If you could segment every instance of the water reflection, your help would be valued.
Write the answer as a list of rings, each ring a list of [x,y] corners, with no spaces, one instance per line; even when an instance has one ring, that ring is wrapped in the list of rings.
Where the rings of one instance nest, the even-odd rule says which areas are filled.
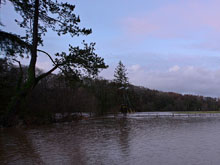
[[[0,164],[42,164],[42,160],[33,146],[32,141],[28,136],[24,130],[18,129],[8,129],[3,131],[2,131],[0,135]]]
[[[168,164],[219,164],[220,160],[219,156],[220,152],[220,117],[198,117],[194,118],[188,117],[149,117],[137,115],[139,116],[116,117],[112,117],[76,122],[69,124],[59,124],[51,126],[25,129],[9,129],[0,131],[0,164],[77,164],[81,165],[88,164]]]
[[[119,120],[119,145],[123,156],[126,157],[129,155],[129,134],[131,127],[129,125],[129,120],[128,122],[127,118],[123,117],[123,118]]]

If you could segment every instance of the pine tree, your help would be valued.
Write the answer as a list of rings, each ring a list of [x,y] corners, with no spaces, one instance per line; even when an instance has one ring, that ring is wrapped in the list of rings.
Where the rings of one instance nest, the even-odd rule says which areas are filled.
[[[129,81],[128,83],[127,70],[121,61],[119,61],[118,65],[115,70],[114,77],[115,77],[114,81],[124,87],[128,85]]]
[[[82,77],[86,75],[93,76],[97,75],[100,70],[108,67],[104,64],[104,59],[98,56],[94,51],[95,43],[86,44],[83,40],[83,48],[76,46],[76,47],[69,45],[69,52],[56,53],[55,58],[47,52],[39,49],[39,46],[43,46],[43,37],[47,32],[49,28],[59,36],[68,34],[72,37],[82,35],[89,35],[93,30],[79,27],[80,19],[74,12],[75,5],[60,1],[52,0],[8,0],[13,5],[16,12],[21,16],[21,20],[15,20],[19,27],[25,29],[25,35],[21,36],[21,35],[5,31],[0,28],[0,55],[4,56],[20,64],[19,58],[23,58],[25,57],[30,59],[27,77],[22,84],[19,84],[18,89],[9,106],[4,123],[10,124],[9,122],[9,118],[13,118],[14,115],[19,113],[22,109],[21,106],[26,98],[32,91],[39,82],[41,80],[46,77],[58,68],[64,73],[72,74],[72,76],[78,77]],[[47,55],[53,64],[52,68],[46,72],[40,75],[36,75],[36,64],[39,55]],[[1,3],[5,1],[0,1],[1,7],[5,7]],[[0,27],[4,25],[0,22]]]

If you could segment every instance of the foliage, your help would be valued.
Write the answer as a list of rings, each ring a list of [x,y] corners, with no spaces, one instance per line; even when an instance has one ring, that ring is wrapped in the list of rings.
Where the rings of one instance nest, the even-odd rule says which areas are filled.
[[[16,12],[19,13],[22,18],[21,20],[15,20],[20,27],[25,29],[25,36],[22,36],[0,30],[0,41],[1,55],[7,55],[8,58],[15,58],[19,56],[23,58],[24,56],[29,57],[31,53],[31,59],[36,58],[33,49],[39,45],[43,45],[43,37],[49,29],[57,33],[59,36],[68,34],[73,37],[81,35],[89,35],[92,31],[91,29],[81,28],[79,26],[80,20],[79,16],[75,15],[74,12],[75,6],[68,3],[59,2],[50,0],[49,1],[41,0],[9,0],[14,6]],[[75,75],[80,76],[80,73],[87,73],[90,75],[97,75],[99,69],[103,69],[107,67],[105,64],[103,59],[99,57],[94,53],[94,49],[95,43],[88,44],[83,41],[84,48],[76,47],[69,45],[69,53],[62,52],[60,53],[56,53],[56,58],[52,60],[52,56],[47,52],[40,50],[36,51],[41,52],[49,56],[52,61],[54,65],[53,71],[59,67],[63,71],[71,71]],[[81,67],[86,72],[79,71]],[[34,35],[34,29],[38,33]],[[46,74],[45,74],[38,78],[43,78]],[[34,21],[37,22],[34,25]]]
[[[64,114],[79,113],[86,112],[99,115],[104,115],[110,113],[119,113],[122,99],[119,94],[118,88],[118,84],[104,79],[100,79],[82,78],[81,82],[75,82],[71,81],[62,74],[52,74],[43,79],[42,79],[30,95],[28,96],[26,110],[22,116],[26,122],[30,124],[49,123],[55,121],[54,117],[57,113]],[[128,96],[136,111],[142,112],[151,111],[176,111],[181,112],[190,111],[220,111],[220,100],[213,98],[200,96],[184,95],[168,92],[162,92],[141,87],[130,85],[127,91]],[[19,77],[19,71],[20,69],[12,65],[8,64],[6,60],[0,60],[0,78],[4,77],[5,81],[1,81],[0,96],[1,101],[0,104],[0,110],[4,111],[10,100],[11,95],[15,92],[16,87],[16,83],[14,83]],[[24,73],[27,74],[24,66]]]
[[[69,53],[63,52],[55,54],[57,58],[53,58],[48,52],[38,49],[39,45],[43,46],[43,36],[45,36],[49,28],[59,36],[68,34],[72,37],[82,35],[89,35],[92,31],[91,29],[81,28],[79,27],[80,19],[74,12],[75,6],[71,4],[50,0],[7,0],[12,3],[16,12],[21,16],[21,20],[15,20],[19,27],[25,29],[25,35],[14,34],[0,29],[0,47],[1,51],[0,54],[18,63],[20,67],[20,76],[18,80],[17,91],[10,104],[8,114],[5,120],[8,125],[10,118],[21,111],[21,106],[24,102],[25,98],[29,95],[40,81],[51,74],[55,70],[58,68],[65,74],[80,79],[85,76],[93,77],[97,75],[101,69],[109,67],[104,63],[104,59],[98,56],[95,52],[95,43],[86,44],[83,40],[83,49],[76,45],[76,47],[69,45]],[[36,63],[40,52],[48,56],[53,64],[53,67],[48,71],[39,75],[36,75]],[[30,62],[27,71],[26,79],[24,79],[23,73],[20,61],[18,61],[18,57],[23,58],[25,57],[30,58]]]
[[[119,61],[118,65],[115,70],[114,77],[115,77],[114,81],[117,83],[123,85],[121,86],[126,86],[128,83],[127,71],[125,67],[121,61]]]

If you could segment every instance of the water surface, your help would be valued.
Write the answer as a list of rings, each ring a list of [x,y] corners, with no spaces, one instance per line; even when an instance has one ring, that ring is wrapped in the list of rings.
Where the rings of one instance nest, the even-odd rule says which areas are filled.
[[[179,116],[166,116],[150,115],[146,113],[136,113],[125,117],[121,116],[116,117],[112,116],[96,119],[87,120],[76,122],[51,125],[34,128],[22,129],[5,129],[0,131],[0,164],[74,164],[78,165],[89,164],[117,164],[131,165],[135,164],[140,165],[144,164],[155,165],[159,164],[174,165],[192,165],[210,165],[208,164],[218,165],[220,161],[220,117],[216,116],[199,116],[195,117]]]

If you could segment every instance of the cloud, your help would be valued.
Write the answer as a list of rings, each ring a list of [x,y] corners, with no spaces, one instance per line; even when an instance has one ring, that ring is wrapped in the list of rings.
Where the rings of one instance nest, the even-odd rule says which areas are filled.
[[[136,64],[131,66],[128,68],[129,73],[130,72],[133,73],[134,71],[134,73],[138,72],[141,68],[142,67],[138,64]]]
[[[148,12],[139,16],[131,16],[122,20],[122,26],[126,34],[132,36],[140,36],[144,37],[149,36],[163,38],[188,38],[197,37],[201,36],[206,37],[211,35],[213,38],[216,34],[220,35],[220,23],[219,19],[220,13],[219,7],[220,5],[220,1],[214,0],[207,1],[199,0],[181,0],[171,4],[167,5]]]
[[[133,85],[143,86],[148,88],[153,89],[169,92],[175,92],[185,94],[191,94],[207,96],[216,97],[220,97],[220,92],[219,88],[220,80],[220,69],[211,70],[203,67],[188,66],[180,67],[177,65],[172,66],[166,70],[146,70],[145,67],[138,64],[127,66],[128,70],[128,75],[130,83],[135,84]],[[111,79],[113,78],[114,69],[115,68],[111,67],[104,72],[103,71],[101,75],[106,78]]]
[[[51,63],[47,61],[39,61],[36,66],[38,67],[36,68],[39,68],[43,70],[45,72],[46,72],[52,68],[53,67]],[[58,68],[56,71],[53,72],[55,73],[59,72],[58,71],[57,72]]]
[[[180,67],[177,65],[174,66],[169,69],[169,72],[176,72],[180,70]]]

